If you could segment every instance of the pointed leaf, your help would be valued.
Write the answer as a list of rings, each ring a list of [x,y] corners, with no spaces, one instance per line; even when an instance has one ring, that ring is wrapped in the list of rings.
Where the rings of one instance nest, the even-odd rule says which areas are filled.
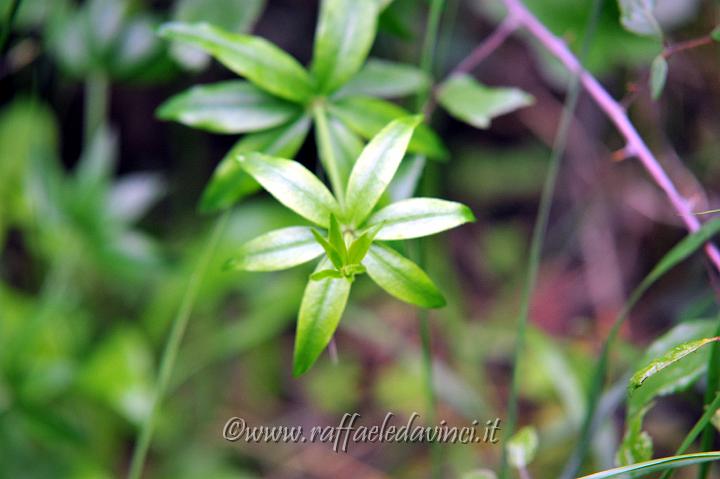
[[[347,260],[347,248],[343,236],[342,230],[335,216],[331,214],[330,220],[330,224],[328,237],[331,244],[333,245],[340,255],[343,261],[343,265]]]
[[[355,225],[360,224],[370,213],[392,179],[407,149],[408,143],[415,128],[421,120],[421,116],[414,116],[395,120],[388,125],[368,143],[357,160],[350,175],[347,186],[345,206],[347,219]]]
[[[311,70],[317,82],[317,87],[321,93],[330,93],[346,82],[360,69],[366,58],[375,37],[377,25],[378,7],[375,0],[322,0],[314,47],[313,62]]]
[[[664,88],[666,82],[668,70],[668,64],[663,54],[656,56],[652,63],[651,68],[650,84],[651,92],[651,96],[655,101],[660,97]]]
[[[309,99],[313,93],[311,81],[306,71],[295,59],[268,41],[254,36],[230,33],[221,29],[205,23],[192,24],[177,22],[163,24],[160,30],[160,35],[168,39],[177,40],[199,47],[210,54],[232,71],[246,78],[260,88],[281,98],[302,103]]]
[[[464,75],[455,75],[441,85],[438,94],[438,101],[448,112],[458,119],[478,128],[488,128],[492,119],[518,109],[532,104],[534,100],[532,96],[517,88],[493,88],[482,85],[470,76]]]
[[[309,281],[305,290],[299,312],[295,342],[293,375],[299,376],[308,370],[317,359],[330,341],[337,327],[345,308],[351,287],[351,282],[344,278],[327,278],[316,281]],[[327,269],[327,261],[321,261],[316,271]]]
[[[235,155],[255,151],[284,158],[293,158],[305,140],[311,124],[310,119],[306,116],[302,116],[288,124],[266,131],[248,134],[236,143],[216,168],[210,180],[203,193],[199,206],[200,211],[205,213],[227,208],[231,206],[244,197],[259,190],[261,186],[247,174],[235,159]]]
[[[432,281],[422,269],[413,262],[386,246],[377,244],[372,244],[363,262],[371,279],[390,294],[403,301],[426,308],[437,308],[445,306],[446,302],[442,295]]]
[[[371,245],[382,225],[378,224],[371,227],[357,238],[352,244],[348,253],[348,263],[353,264],[360,263],[367,253]]]
[[[320,180],[303,166],[295,161],[278,158],[258,153],[240,154],[235,157],[245,170],[249,174],[281,203],[298,214],[311,221],[326,228],[328,227],[330,215],[336,214],[339,208],[335,199]]]
[[[226,262],[225,268],[230,269],[250,271],[273,271],[287,269],[307,262],[323,254],[323,249],[315,240],[310,227],[297,226],[278,229],[262,235],[242,245],[235,255]]]
[[[714,337],[712,338],[705,338],[681,344],[673,348],[663,355],[653,361],[645,367],[637,371],[630,380],[630,387],[635,389],[641,386],[645,380],[671,365],[681,360],[699,349],[705,345],[720,340],[720,337]]]
[[[426,236],[457,227],[465,223],[476,221],[472,211],[466,206],[459,203],[430,198],[413,198],[394,203],[373,214],[368,221],[369,225],[384,223],[377,236],[378,240],[401,240]]]
[[[430,81],[428,76],[420,69],[412,65],[399,63],[378,59],[370,59],[360,71],[346,84],[338,91],[337,96],[366,95],[371,97],[392,98],[406,96],[413,94],[428,87]]]
[[[315,240],[324,250],[328,258],[337,269],[342,268],[343,264],[342,258],[337,250],[335,246],[326,239],[319,233],[314,229],[311,230],[313,236]]]
[[[299,107],[295,104],[284,101],[270,95],[248,82],[236,80],[206,85],[196,86],[171,98],[158,108],[157,115],[159,119],[176,121],[186,125],[218,133],[240,133],[263,130],[283,124],[296,117],[300,111]]]
[[[390,121],[410,115],[408,111],[392,103],[380,99],[361,96],[353,96],[336,100],[328,105],[329,111],[357,134],[366,139],[371,139],[381,131]],[[408,147],[409,152],[425,155],[432,159],[443,160],[447,158],[448,153],[442,141],[432,129],[425,124],[420,124],[415,131]]]

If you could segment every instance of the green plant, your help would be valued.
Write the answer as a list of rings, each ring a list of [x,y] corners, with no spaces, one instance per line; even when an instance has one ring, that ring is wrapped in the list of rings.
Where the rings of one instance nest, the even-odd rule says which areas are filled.
[[[289,268],[307,262],[325,253],[306,286],[298,318],[293,371],[296,376],[307,371],[330,341],[345,308],[352,283],[357,275],[365,273],[382,288],[395,297],[424,308],[437,308],[446,304],[443,296],[427,275],[420,267],[391,248],[377,242],[417,238],[441,232],[475,219],[467,207],[458,203],[428,198],[413,198],[393,203],[373,213],[374,209],[396,172],[421,117],[415,116],[393,121],[371,140],[357,159],[342,190],[346,194],[333,196],[318,178],[298,163],[257,153],[239,155],[234,159],[250,176],[284,205],[306,219],[327,230],[327,237],[311,227],[292,227],[270,232],[243,245],[235,257],[228,261],[227,267],[252,271],[271,271]]]

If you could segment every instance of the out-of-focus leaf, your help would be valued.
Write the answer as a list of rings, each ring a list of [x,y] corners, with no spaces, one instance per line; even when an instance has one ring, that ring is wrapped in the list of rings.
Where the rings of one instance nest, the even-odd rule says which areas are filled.
[[[464,473],[461,477],[461,479],[497,479],[497,475],[491,470],[487,469],[479,469],[471,471]]]
[[[713,40],[717,42],[720,42],[720,26],[716,26],[712,31],[710,35]]]
[[[654,15],[653,11],[655,7],[655,0],[617,0],[621,11],[621,16],[620,20],[622,24],[627,30],[639,35],[662,38],[662,31]]]
[[[533,461],[537,451],[539,442],[537,432],[532,426],[526,426],[521,429],[510,438],[507,445],[508,461],[514,468],[525,468]]]
[[[646,461],[652,459],[653,451],[653,443],[652,439],[648,433],[642,430],[643,417],[646,411],[649,407],[649,405],[638,413],[628,419],[626,429],[623,440],[616,453],[616,463],[620,466],[624,466]]]
[[[663,55],[657,55],[653,61],[651,67],[650,83],[651,95],[654,100],[657,100],[661,95],[667,79],[668,67],[667,61]]]
[[[316,108],[314,112],[316,142],[320,159],[324,169],[327,173],[336,195],[344,195],[345,187],[353,166],[363,148],[363,142],[338,119],[327,115],[325,109]]]
[[[179,0],[174,4],[173,20],[188,23],[205,22],[214,25],[230,32],[241,33],[248,31],[260,15],[265,5],[265,0]],[[170,50],[173,57],[187,69],[201,69],[207,66],[210,57],[200,50],[183,44],[174,42],[171,46]]]
[[[445,306],[446,302],[443,296],[425,272],[413,262],[386,246],[378,244],[372,244],[363,262],[371,279],[381,287],[393,296],[403,301],[425,308],[439,308]]]
[[[140,219],[165,191],[165,183],[158,175],[149,173],[135,173],[121,176],[111,187],[107,201],[110,214],[113,218],[126,224],[131,224]]]
[[[416,190],[424,169],[426,161],[425,157],[421,155],[406,155],[406,157],[401,163],[396,174],[388,187],[387,192],[392,202],[411,198]]]
[[[278,158],[258,153],[236,155],[236,159],[245,170],[249,174],[281,203],[305,218],[323,227],[328,228],[330,216],[338,213],[339,207],[335,199],[320,180],[303,166],[295,161]]]
[[[315,41],[313,59],[311,71],[317,83],[318,90],[322,93],[329,93],[335,90],[346,82],[359,70],[366,58],[375,37],[377,24],[378,8],[375,0],[323,0],[321,6]]]
[[[664,369],[688,356],[707,344],[720,340],[720,337],[714,337],[710,338],[705,338],[684,343],[674,347],[661,356],[655,359],[649,364],[636,372],[630,379],[630,388],[635,389],[641,387],[646,380]]]
[[[179,22],[165,23],[160,30],[160,35],[168,39],[181,41],[200,48],[209,53],[232,71],[246,78],[260,88],[282,98],[292,101],[303,103],[313,95],[313,88],[310,78],[304,68],[292,57],[268,41],[258,37],[231,33],[208,24],[188,24]]]
[[[351,287],[351,282],[346,279],[327,278],[308,282],[303,297],[299,312],[295,341],[293,375],[299,376],[308,370],[317,359],[330,341],[336,329],[345,308]],[[327,269],[329,263],[324,259],[317,267],[316,272]]]
[[[357,160],[349,177],[346,194],[345,209],[346,219],[356,225],[360,225],[370,213],[394,176],[401,161],[404,156],[414,130],[423,117],[418,116],[410,116],[393,121],[389,124],[368,143]]]
[[[196,86],[171,98],[160,106],[156,113],[160,119],[176,121],[186,125],[218,133],[241,133],[262,130],[281,125],[296,117],[300,112],[297,105],[281,100],[264,92],[248,82],[235,80],[206,85]]]
[[[521,90],[514,88],[493,88],[482,85],[468,75],[455,75],[440,86],[438,94],[438,101],[450,114],[467,123],[478,128],[488,128],[492,119],[496,117],[533,104],[533,97]]]
[[[637,477],[641,477],[654,472],[658,472],[681,467],[713,461],[720,460],[720,452],[706,452],[704,453],[699,453],[667,457],[621,467],[584,476],[578,479],[597,479]]]
[[[314,238],[309,227],[298,226],[279,229],[262,235],[242,245],[239,250],[226,264],[226,268],[250,271],[272,271],[290,268],[307,262],[321,255],[323,250]]]
[[[329,105],[330,112],[338,118],[357,134],[366,139],[371,139],[391,121],[400,118],[407,116],[411,113],[394,104],[380,99],[361,96],[354,96],[339,99]],[[440,138],[425,124],[420,124],[416,129],[408,147],[410,152],[423,154],[433,159],[447,159],[448,153]]]
[[[234,158],[239,154],[256,151],[284,158],[293,158],[305,140],[310,127],[310,119],[304,115],[290,123],[267,131],[248,134],[236,143],[216,168],[200,200],[199,210],[206,213],[230,207],[242,198],[259,190],[259,184],[246,173]]]
[[[86,362],[79,381],[82,390],[103,400],[110,406],[133,423],[139,424],[145,419],[150,411],[152,400],[153,368],[151,351],[146,341],[138,331],[124,328],[117,330],[97,347]]]
[[[370,59],[361,70],[338,91],[337,96],[364,95],[373,97],[390,98],[408,96],[428,87],[430,81],[427,75],[421,70],[415,66],[378,59]]]
[[[413,198],[394,203],[373,214],[368,221],[369,225],[383,224],[377,235],[377,240],[398,240],[414,238],[431,235],[439,232],[454,228],[468,222],[473,222],[475,218],[471,210],[465,205],[449,201],[431,198]]]

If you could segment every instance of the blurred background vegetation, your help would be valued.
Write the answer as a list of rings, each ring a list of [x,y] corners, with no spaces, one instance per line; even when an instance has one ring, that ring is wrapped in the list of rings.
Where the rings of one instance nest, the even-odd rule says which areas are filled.
[[[318,2],[306,0],[21,0],[0,0],[0,17],[6,20],[20,3],[0,61],[0,478],[105,478],[125,475],[137,430],[149,411],[158,360],[169,327],[213,220],[196,209],[203,185],[235,139],[156,120],[155,109],[166,99],[192,85],[234,77],[201,53],[157,38],[155,28],[166,20],[207,21],[237,32],[250,31],[271,40],[306,64],[311,55]],[[220,435],[223,423],[233,415],[263,425],[335,425],[344,412],[361,412],[364,424],[379,424],[388,410],[404,418],[415,411],[426,416],[416,312],[361,279],[337,335],[338,363],[325,355],[305,377],[291,378],[294,320],[309,268],[266,274],[222,272],[221,265],[243,241],[275,228],[297,224],[297,218],[262,193],[235,207],[203,282],[150,452],[146,477],[198,478],[253,477],[425,477],[431,457],[425,444],[356,444],[348,454],[335,454],[328,445],[227,443]],[[448,298],[448,307],[430,314],[439,418],[460,425],[504,416],[520,286],[524,278],[530,235],[552,140],[562,108],[564,73],[554,61],[519,37],[508,42],[475,72],[483,84],[519,86],[536,97],[534,106],[495,120],[490,130],[478,130],[438,113],[432,122],[451,152],[449,163],[428,167],[424,178],[440,196],[470,205],[479,221],[431,240],[428,269]],[[624,145],[590,101],[582,97],[563,168],[531,315],[532,325],[522,375],[521,423],[538,427],[541,449],[530,470],[539,478],[555,478],[576,438],[594,357],[627,294],[685,231],[660,194],[633,160],[612,162],[611,151]],[[586,65],[619,97],[632,101],[632,116],[685,195],[702,205],[716,205],[720,180],[720,50],[712,45],[673,56],[666,89],[660,102],[652,102],[645,86],[650,62],[663,46],[623,31],[616,2],[607,0]],[[659,283],[636,308],[611,359],[610,415],[594,441],[587,471],[611,467],[623,430],[624,377],[652,342],[683,321],[693,320],[683,338],[714,330],[715,306],[702,258],[694,257]],[[499,12],[490,0],[449,0],[437,45],[437,78],[441,78],[495,27]],[[394,0],[383,12],[372,56],[417,64],[427,10],[426,1]],[[688,381],[679,393],[658,400],[644,420],[658,455],[669,455],[702,412],[703,382]],[[658,18],[671,40],[707,35],[718,21],[718,5],[710,1],[668,2]],[[533,0],[526,3],[552,30],[577,48],[590,9],[588,0]],[[497,467],[501,446],[481,444],[442,447],[443,477],[459,477],[479,467]],[[311,137],[296,158],[313,170],[318,163]],[[700,379],[707,361],[699,360],[681,374]],[[708,187],[704,194],[692,175]]]

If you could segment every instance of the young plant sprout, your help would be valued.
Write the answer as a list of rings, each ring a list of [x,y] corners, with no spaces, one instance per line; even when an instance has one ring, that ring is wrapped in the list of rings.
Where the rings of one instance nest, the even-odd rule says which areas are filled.
[[[421,120],[422,116],[408,116],[391,122],[367,144],[354,164],[342,194],[333,195],[319,179],[299,163],[258,153],[239,155],[234,159],[251,177],[285,206],[326,231],[307,226],[288,227],[267,233],[244,244],[227,264],[228,268],[252,271],[272,271],[290,268],[324,255],[307,282],[299,312],[294,357],[294,374],[299,375],[308,370],[331,340],[345,308],[351,287],[356,276],[366,273],[376,284],[400,300],[425,308],[438,308],[445,305],[445,299],[428,275],[417,265],[381,241],[402,240],[427,236],[473,221],[474,217],[469,208],[462,204],[433,198],[413,198],[396,202],[374,211],[406,152],[413,133]]]

